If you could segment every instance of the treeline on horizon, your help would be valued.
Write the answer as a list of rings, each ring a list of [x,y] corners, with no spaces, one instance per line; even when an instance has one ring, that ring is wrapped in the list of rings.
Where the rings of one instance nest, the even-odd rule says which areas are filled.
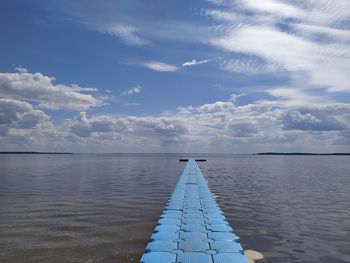
[[[262,152],[264,153],[259,153],[256,155],[350,155],[350,153],[304,153],[294,152],[288,153],[272,152]]]
[[[4,151],[0,152],[0,154],[72,154],[74,153],[64,152],[43,152],[27,151]]]

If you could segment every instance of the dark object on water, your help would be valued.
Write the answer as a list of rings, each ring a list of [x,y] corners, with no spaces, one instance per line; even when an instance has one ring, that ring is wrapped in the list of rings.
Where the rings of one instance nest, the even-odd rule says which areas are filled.
[[[205,162],[208,160],[204,159],[195,159],[196,162]],[[188,159],[182,159],[182,158],[178,160],[181,162],[187,162],[190,160]]]

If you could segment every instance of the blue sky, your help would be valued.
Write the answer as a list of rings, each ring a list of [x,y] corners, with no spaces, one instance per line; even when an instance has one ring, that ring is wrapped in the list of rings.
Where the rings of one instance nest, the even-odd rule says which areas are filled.
[[[283,151],[346,152],[350,150],[350,21],[350,4],[347,0],[327,1],[251,0],[163,1],[30,1],[4,0],[0,10],[0,145],[3,150],[25,150],[91,152],[185,152],[250,153],[262,151]]]

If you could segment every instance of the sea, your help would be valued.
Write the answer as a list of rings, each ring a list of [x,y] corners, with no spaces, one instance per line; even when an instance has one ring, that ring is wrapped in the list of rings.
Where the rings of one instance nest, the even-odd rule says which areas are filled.
[[[153,231],[156,223],[185,165],[178,158],[189,158],[189,155],[179,154],[0,154],[0,262],[36,262],[133,263],[138,262]],[[202,155],[192,156],[208,160],[199,164],[205,178],[245,250],[255,251],[263,257],[256,263],[314,263],[318,262],[333,263],[350,263],[350,156],[289,156],[247,155]]]

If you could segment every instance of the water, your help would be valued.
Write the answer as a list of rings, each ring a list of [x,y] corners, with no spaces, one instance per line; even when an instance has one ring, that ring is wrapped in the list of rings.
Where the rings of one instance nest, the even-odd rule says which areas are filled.
[[[178,161],[179,156],[169,155],[0,155],[0,262],[107,262],[128,263],[137,262],[141,256],[163,207],[178,179],[183,167]],[[241,242],[244,248],[261,252],[265,256],[261,263],[298,262],[309,263],[322,262],[333,263],[350,262],[350,156],[252,156],[236,155],[234,156],[207,156],[207,163],[200,165],[212,191],[216,194],[219,203],[236,232],[241,238]]]

